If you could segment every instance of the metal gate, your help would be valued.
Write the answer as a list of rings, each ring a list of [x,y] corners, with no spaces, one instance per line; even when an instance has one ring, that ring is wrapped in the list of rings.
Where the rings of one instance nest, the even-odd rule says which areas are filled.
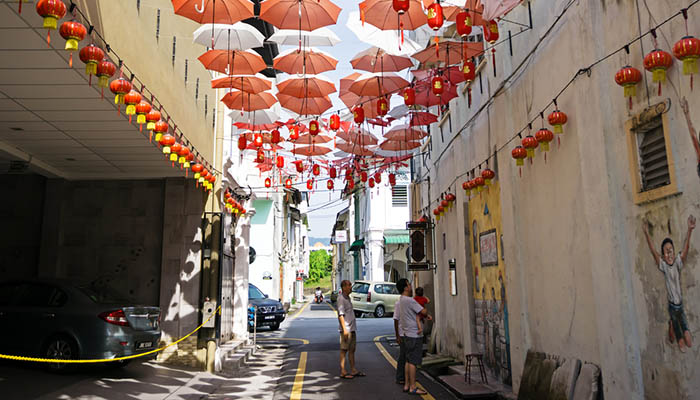
[[[232,218],[228,215],[224,215],[222,223],[222,242],[221,247],[222,251],[219,286],[220,290],[221,317],[220,318],[220,342],[224,343],[229,340],[233,339],[233,326],[234,272],[235,254],[233,250],[235,247],[234,225],[232,223]]]

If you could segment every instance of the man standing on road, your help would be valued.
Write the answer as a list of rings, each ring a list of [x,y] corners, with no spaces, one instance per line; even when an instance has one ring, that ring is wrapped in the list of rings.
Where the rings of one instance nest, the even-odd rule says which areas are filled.
[[[427,314],[427,310],[412,298],[412,287],[406,278],[398,280],[397,289],[401,292],[401,296],[398,302],[399,318],[398,329],[402,336],[401,340],[404,344],[404,348],[406,361],[405,366],[405,381],[403,390],[407,393],[421,395],[428,393],[416,387],[416,368],[422,363],[422,339],[418,332],[419,327],[416,318],[418,314],[424,315],[428,321],[432,318]]]
[[[393,317],[396,341],[399,346],[400,351],[396,369],[396,383],[403,385],[405,384],[405,364],[406,360],[404,343],[401,339],[403,335],[399,327],[400,311],[400,302],[396,301]]]
[[[338,297],[337,302],[337,307],[339,323],[340,339],[340,377],[344,379],[352,379],[357,376],[366,376],[355,368],[356,328],[356,321],[353,307],[349,297],[352,286],[351,282],[344,279],[341,283],[341,293]],[[345,367],[346,355],[349,361],[351,373],[349,375]]]

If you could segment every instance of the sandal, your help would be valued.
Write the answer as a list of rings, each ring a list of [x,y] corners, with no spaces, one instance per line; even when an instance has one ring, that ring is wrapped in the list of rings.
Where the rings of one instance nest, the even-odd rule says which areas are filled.
[[[354,375],[350,374],[341,374],[340,377],[342,379],[353,379],[354,377]]]
[[[365,377],[366,375],[366,374],[360,371],[356,372],[358,373],[352,374],[350,374],[354,377]]]
[[[424,395],[428,394],[427,392],[421,389],[417,388],[414,389],[409,391],[408,393],[412,395]]]

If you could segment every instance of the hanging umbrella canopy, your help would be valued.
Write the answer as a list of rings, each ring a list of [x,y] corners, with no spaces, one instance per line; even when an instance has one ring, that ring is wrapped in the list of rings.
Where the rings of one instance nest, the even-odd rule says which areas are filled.
[[[481,26],[485,23],[482,17],[483,9],[480,0],[442,0],[441,5],[443,9],[443,15],[445,20],[455,22],[458,13],[464,10],[468,12],[470,18],[473,26]],[[424,3],[427,8],[433,1],[431,0],[426,0]]]
[[[387,140],[386,140],[379,145],[382,150],[389,151],[400,151],[409,150],[417,148],[421,146],[420,142],[416,141]]]
[[[359,156],[370,156],[374,155],[374,150],[366,146],[362,146],[357,144],[351,143],[336,143],[336,148],[348,154]]]
[[[347,132],[337,132],[336,137],[341,139],[348,143],[352,144],[369,145],[375,145],[378,143],[378,139],[366,130],[354,128]]]
[[[398,13],[393,9],[392,0],[365,0],[359,4],[360,12],[364,14],[365,22],[370,24],[382,30],[397,30],[401,29],[408,30],[413,30],[427,23],[427,19],[423,9],[423,4],[418,0],[410,0],[409,10],[399,17]]]
[[[411,158],[412,156],[420,151],[420,147],[416,147],[411,149],[406,150],[406,149],[398,151],[390,150],[384,150],[379,148],[374,151],[374,155],[377,157],[393,159],[401,159],[404,157]]]
[[[262,147],[258,147],[251,141],[252,139],[248,139],[248,142],[245,150],[252,150],[256,151],[260,149],[267,151],[276,151],[285,150],[284,148],[278,145],[270,143],[271,142],[264,142]],[[251,138],[252,138],[252,134],[251,133]]]
[[[355,11],[350,13],[346,26],[355,34],[360,41],[361,41],[380,48],[393,55],[410,55],[423,49],[423,46],[405,36],[402,44],[399,31],[391,30],[382,30],[369,24],[363,24],[361,20],[359,12]]]
[[[280,29],[294,29],[306,31],[312,31],[318,28],[335,24],[341,9],[329,0],[265,0],[260,5],[260,18]]]
[[[268,92],[263,92],[254,94],[238,91],[233,91],[226,94],[221,100],[229,109],[247,111],[252,111],[268,109],[277,102],[275,96]]]
[[[253,3],[247,0],[172,0],[172,4],[174,9],[175,14],[183,16],[201,24],[209,23],[232,24],[250,18],[254,17]]]
[[[278,96],[281,106],[286,109],[300,115],[320,115],[332,107],[332,102],[327,96],[323,97],[303,98],[299,98],[279,93]]]
[[[341,42],[340,38],[332,31],[327,28],[323,27],[312,31],[300,31],[296,29],[282,29],[277,31],[269,38],[266,40],[282,45],[289,45],[294,46],[298,45],[299,38],[301,37],[302,47],[319,46],[333,46]]]
[[[374,73],[381,72],[397,72],[407,68],[413,67],[413,62],[409,57],[392,55],[377,47],[372,47],[355,55],[353,59],[350,62],[353,68]]]
[[[439,105],[447,105],[449,101],[457,97],[457,86],[446,82],[444,86],[445,89],[441,96],[436,96],[431,89],[431,81],[420,81],[415,87],[416,94],[415,103],[421,105],[428,107]]]
[[[242,22],[238,22],[232,25],[222,24],[205,24],[193,32],[194,43],[217,49],[232,50],[244,50],[263,46],[264,37],[256,28],[249,24]],[[213,36],[213,47],[212,44],[212,34]]]
[[[322,146],[302,146],[294,148],[291,152],[294,154],[310,157],[313,156],[319,156],[327,154],[332,151],[330,148]]]
[[[257,93],[269,90],[272,88],[272,82],[260,73],[255,75],[233,75],[211,80],[211,84],[213,89],[231,88],[250,93]]]
[[[417,141],[427,137],[429,133],[419,129],[417,129],[409,125],[401,125],[394,127],[384,134],[384,138],[387,140],[404,141],[404,142],[413,141]]]
[[[230,51],[222,50],[209,50],[198,58],[206,69],[218,72],[227,75],[252,75],[265,69],[266,65],[262,57],[253,51],[249,50],[234,50]]]
[[[483,18],[486,20],[493,20],[497,18],[501,18],[522,2],[522,0],[480,0],[480,3],[483,4]]]
[[[231,111],[229,114],[235,124],[248,124],[246,123],[274,126],[271,128],[258,128],[261,129],[274,129],[274,127],[278,126],[279,115],[275,112],[269,109],[258,110],[244,113],[243,115],[238,111]],[[237,126],[241,129],[247,129],[240,126]],[[250,128],[248,129],[259,130],[254,128]]]
[[[252,142],[250,143],[254,146],[256,145],[253,142],[256,134],[260,134],[262,137],[264,145],[265,144],[272,144],[272,133],[268,132],[247,132],[243,134],[248,142]],[[280,142],[284,142],[285,140],[284,138],[280,137]],[[271,147],[275,147],[276,146],[271,146]],[[254,148],[257,149],[257,147]]]
[[[304,47],[301,51],[294,49],[289,49],[281,53],[273,59],[273,65],[275,69],[290,74],[316,74],[328,71],[335,70],[338,60],[333,57],[329,54],[314,48],[308,48]]]
[[[435,76],[440,75],[446,80],[455,85],[465,81],[464,73],[462,71],[461,66],[454,66],[443,69],[438,69],[412,70],[411,72],[418,81],[429,81]]]
[[[450,40],[446,40],[439,43],[439,51],[436,51],[436,45],[434,44],[423,50],[412,55],[413,58],[424,64],[430,64],[441,63],[447,65],[452,65],[461,63],[463,59],[467,59],[483,54],[483,42],[466,42]]]
[[[392,93],[398,93],[399,90],[409,86],[409,82],[395,73],[385,73],[381,74],[375,73],[366,73],[357,78],[354,83],[350,84],[349,90],[359,96],[366,96],[377,97]]]
[[[409,119],[409,126],[425,126],[429,125],[438,121],[438,117],[434,114],[427,112],[411,112]]]
[[[330,137],[325,135],[320,135],[322,134],[316,135],[304,134],[299,137],[294,143],[296,145],[303,145],[312,146],[328,143],[334,140]]]
[[[329,79],[322,75],[304,75],[306,76],[299,77],[293,76],[277,84],[278,93],[300,98],[311,97],[323,97],[336,92],[335,84]]]

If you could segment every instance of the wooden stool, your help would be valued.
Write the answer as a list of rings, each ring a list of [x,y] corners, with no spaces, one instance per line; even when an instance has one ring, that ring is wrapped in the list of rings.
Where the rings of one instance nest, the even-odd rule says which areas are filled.
[[[484,383],[489,384],[486,375],[485,368],[483,362],[483,355],[479,353],[474,353],[470,354],[466,354],[466,358],[465,381],[471,385],[471,367],[478,367],[479,369],[482,384]],[[472,362],[473,359],[475,359],[477,363],[476,365],[473,365]]]

